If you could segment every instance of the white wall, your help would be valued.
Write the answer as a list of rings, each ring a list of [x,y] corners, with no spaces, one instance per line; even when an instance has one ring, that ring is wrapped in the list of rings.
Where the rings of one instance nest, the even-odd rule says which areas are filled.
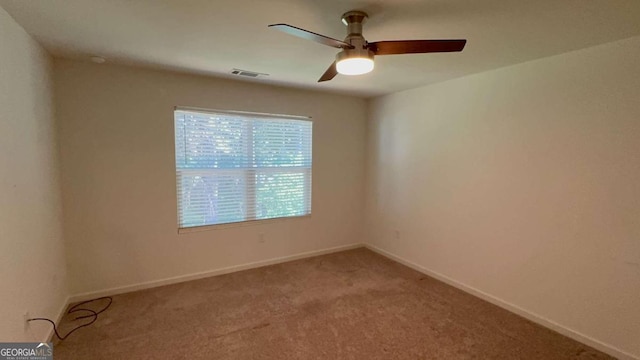
[[[640,357],[640,37],[634,38],[377,98],[369,104],[366,218],[368,242],[383,250],[550,321],[604,343],[636,357]]]
[[[60,122],[63,193],[71,288],[73,294],[124,287],[312,251],[362,242],[364,190],[365,101],[357,98],[269,86],[250,83],[125,67],[56,60],[55,71],[58,118]],[[184,106],[312,116],[314,121],[313,156],[313,205],[311,218],[278,220],[264,224],[177,235],[173,114],[173,106]],[[259,243],[259,233],[265,234],[265,243]]]
[[[49,55],[0,7],[0,287],[0,341],[43,341],[51,330],[48,323],[31,323],[25,332],[23,314],[28,311],[30,315],[56,319],[65,304],[67,293],[62,223],[58,158],[57,154],[52,94],[52,62]]]

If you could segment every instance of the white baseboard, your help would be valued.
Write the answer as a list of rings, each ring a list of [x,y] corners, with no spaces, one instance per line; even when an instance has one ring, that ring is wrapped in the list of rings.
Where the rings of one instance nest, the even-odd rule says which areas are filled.
[[[413,269],[457,288],[525,318],[538,324],[553,330],[561,334],[622,360],[640,360],[638,356],[633,355],[617,348],[559,324],[553,321],[531,312],[477,289],[457,281],[444,275],[428,269],[373,245],[365,243],[365,247],[383,256],[400,263]]]
[[[115,295],[125,293],[146,289],[167,285],[219,275],[256,268],[321,255],[353,249],[363,247],[362,243],[353,244],[318,250],[311,251],[297,254],[238,265],[196,273],[184,275],[158,280],[151,281],[102,290],[89,292],[73,295],[68,299],[68,303],[83,301],[93,299],[98,297]]]

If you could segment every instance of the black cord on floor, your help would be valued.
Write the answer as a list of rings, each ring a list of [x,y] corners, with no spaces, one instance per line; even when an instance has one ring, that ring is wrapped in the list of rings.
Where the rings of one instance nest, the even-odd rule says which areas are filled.
[[[90,322],[80,325],[74,328],[70,331],[64,336],[61,336],[58,331],[57,327],[54,321],[50,319],[46,318],[31,318],[26,321],[47,321],[53,325],[54,332],[58,339],[63,340],[80,328],[88,326],[94,323],[97,319],[99,314],[100,314],[109,308],[113,300],[111,297],[101,297],[83,302],[81,302],[71,307],[66,313],[69,314],[84,311],[89,313],[89,314],[76,317],[73,321],[88,318],[93,318]],[[84,308],[80,308],[80,306],[97,301],[103,300],[106,299],[109,301],[107,305],[99,311],[95,311],[90,309]]]

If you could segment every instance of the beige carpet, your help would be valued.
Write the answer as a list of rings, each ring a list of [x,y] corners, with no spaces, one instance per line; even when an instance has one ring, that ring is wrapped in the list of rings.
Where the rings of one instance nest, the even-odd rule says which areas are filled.
[[[537,359],[612,359],[606,355],[463,292],[364,249],[359,249],[116,296],[112,305],[94,325],[79,330],[66,340],[54,345],[54,359],[63,359]],[[71,324],[64,323],[63,332]]]

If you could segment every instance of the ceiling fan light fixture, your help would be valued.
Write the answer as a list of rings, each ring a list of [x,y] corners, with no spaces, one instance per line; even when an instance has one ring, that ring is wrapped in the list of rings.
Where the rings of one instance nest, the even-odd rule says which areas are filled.
[[[367,50],[362,51],[350,50],[345,50],[337,55],[336,66],[337,72],[344,75],[362,75],[371,72],[374,68],[374,56],[372,52]]]
[[[374,60],[367,58],[348,58],[340,61],[336,63],[337,72],[344,75],[360,75],[365,74],[371,72],[374,68]]]

